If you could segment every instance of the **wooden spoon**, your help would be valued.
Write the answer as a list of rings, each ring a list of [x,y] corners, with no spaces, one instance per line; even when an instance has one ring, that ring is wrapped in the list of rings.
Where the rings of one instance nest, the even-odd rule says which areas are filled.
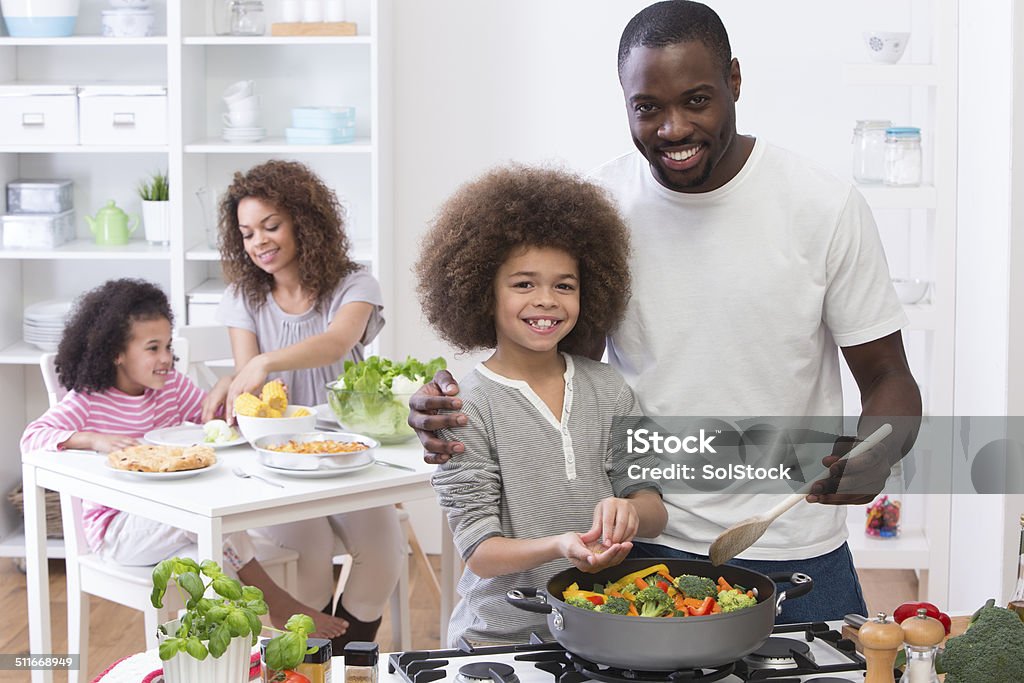
[[[806,497],[807,491],[792,494],[768,511],[737,523],[724,531],[711,544],[709,552],[710,559],[714,565],[721,565],[735,557],[755,543],[765,532],[771,523]],[[853,458],[870,449],[892,432],[891,424],[886,423],[850,450],[845,457]]]

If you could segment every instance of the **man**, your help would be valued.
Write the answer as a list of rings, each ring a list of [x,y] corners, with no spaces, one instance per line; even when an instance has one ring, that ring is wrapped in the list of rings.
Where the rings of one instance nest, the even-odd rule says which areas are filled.
[[[831,475],[816,483],[806,501],[781,517],[736,563],[766,573],[801,571],[820,580],[812,594],[784,605],[783,622],[840,618],[848,612],[867,613],[845,539],[845,504],[868,502],[881,487],[892,463],[912,446],[921,413],[920,395],[908,366],[900,332],[907,320],[893,290],[878,233],[866,202],[852,186],[763,141],[737,134],[735,105],[741,90],[741,73],[720,18],[709,8],[697,2],[669,0],[644,9],[628,23],[620,39],[618,70],[636,151],[609,162],[593,174],[612,192],[633,234],[633,297],[621,327],[608,341],[608,358],[637,392],[645,414],[652,416],[830,416],[843,414],[838,345],[860,388],[862,411],[857,433],[861,439],[889,421],[895,433],[880,446],[849,462],[839,460],[843,447],[823,459]],[[635,552],[652,556],[705,557],[715,536],[734,523],[769,509],[776,501],[766,495],[738,497],[719,493],[665,494],[670,523],[656,544],[636,544]],[[458,409],[457,386],[446,374],[414,396],[410,424],[420,430],[429,462],[442,462],[461,448],[457,443],[441,441],[422,431],[464,424],[465,415],[427,412]]]

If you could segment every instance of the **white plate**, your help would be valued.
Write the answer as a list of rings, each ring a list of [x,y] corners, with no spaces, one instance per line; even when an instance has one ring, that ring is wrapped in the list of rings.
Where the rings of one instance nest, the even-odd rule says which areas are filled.
[[[144,440],[152,444],[168,446],[185,447],[193,445],[204,445],[216,449],[227,448],[247,443],[246,439],[240,435],[232,441],[221,443],[204,442],[205,434],[202,427],[197,425],[180,425],[150,431],[143,436]]]
[[[72,301],[48,300],[30,305],[24,309],[24,316],[31,319],[52,318],[63,319],[67,317],[72,306]]]
[[[317,404],[314,408],[316,415],[316,426],[318,430],[334,431],[338,431],[342,429],[336,418],[335,414],[328,404],[327,403]]]
[[[128,475],[134,478],[153,480],[166,480],[187,478],[192,477],[217,468],[221,463],[218,461],[211,465],[203,468],[188,470],[165,472],[142,472],[115,468],[106,463],[105,464],[108,470],[119,474]]]
[[[296,470],[279,468],[273,467],[260,463],[261,467],[273,473],[296,478],[308,478],[312,479],[323,478],[328,478],[345,475],[364,470],[375,465],[377,461],[373,461],[348,468],[337,468],[325,470]]]

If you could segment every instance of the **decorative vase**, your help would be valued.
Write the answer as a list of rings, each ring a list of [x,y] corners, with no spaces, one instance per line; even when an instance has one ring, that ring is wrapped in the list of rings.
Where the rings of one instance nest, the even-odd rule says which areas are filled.
[[[249,636],[233,637],[228,647],[221,657],[208,656],[203,660],[199,660],[186,653],[180,652],[169,660],[163,662],[164,683],[248,683],[252,648]],[[179,619],[164,624],[167,633],[173,634],[179,626]],[[158,643],[169,637],[158,632]]]
[[[142,200],[142,207],[143,221],[145,232],[145,239],[152,244],[168,245],[170,240],[170,201],[150,201]]]

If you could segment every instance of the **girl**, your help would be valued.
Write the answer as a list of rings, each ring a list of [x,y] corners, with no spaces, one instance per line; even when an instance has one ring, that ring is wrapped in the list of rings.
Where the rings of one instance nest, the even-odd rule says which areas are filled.
[[[236,175],[220,204],[220,243],[224,274],[230,286],[218,310],[218,318],[229,328],[236,372],[228,383],[219,383],[204,405],[204,417],[212,417],[223,405],[228,416],[236,396],[245,391],[256,393],[265,381],[279,377],[287,386],[291,403],[309,406],[326,402],[326,383],[339,377],[346,359],[362,360],[364,345],[372,341],[383,326],[381,289],[372,275],[352,260],[339,204],[333,192],[307,167],[297,162],[271,161]],[[405,543],[395,508],[390,506],[264,529],[260,531],[311,560],[300,573],[301,598],[315,604],[328,604],[333,593],[333,536],[338,535],[353,558],[352,570],[335,614],[350,623],[345,637],[334,642],[336,652],[349,640],[373,641],[388,599],[397,584]]]
[[[613,416],[639,415],[638,402],[622,378],[608,366],[573,354],[589,352],[621,319],[630,290],[627,230],[602,191],[574,176],[553,170],[514,167],[492,172],[460,189],[444,206],[423,242],[426,246],[417,265],[421,303],[428,320],[445,339],[461,350],[495,349],[459,386],[468,425],[442,435],[463,442],[465,451],[440,467],[432,481],[466,565],[459,589],[464,598],[454,610],[447,638],[454,645],[461,636],[472,643],[525,643],[530,632],[547,633],[544,617],[514,609],[503,600],[507,590],[521,586],[543,586],[556,573],[571,566],[594,572],[624,560],[635,536],[652,537],[661,533],[667,517],[656,483],[626,478],[625,458],[616,457],[610,434]]]
[[[171,340],[173,315],[166,297],[158,287],[142,280],[122,279],[107,282],[81,296],[64,330],[55,361],[59,382],[70,391],[60,402],[27,427],[21,439],[21,451],[79,449],[108,451],[135,445],[143,434],[152,430],[199,420],[204,396],[202,391],[184,376],[175,371]],[[179,554],[195,556],[195,534],[159,522],[83,501],[83,526],[90,549],[105,560],[131,566],[149,565]],[[268,605],[272,622],[280,628],[293,613],[311,614],[319,632],[329,638],[344,632],[345,622],[303,605],[273,582],[255,557],[252,540],[243,532],[227,536],[224,545],[225,568],[233,569],[243,583],[262,589]]]

